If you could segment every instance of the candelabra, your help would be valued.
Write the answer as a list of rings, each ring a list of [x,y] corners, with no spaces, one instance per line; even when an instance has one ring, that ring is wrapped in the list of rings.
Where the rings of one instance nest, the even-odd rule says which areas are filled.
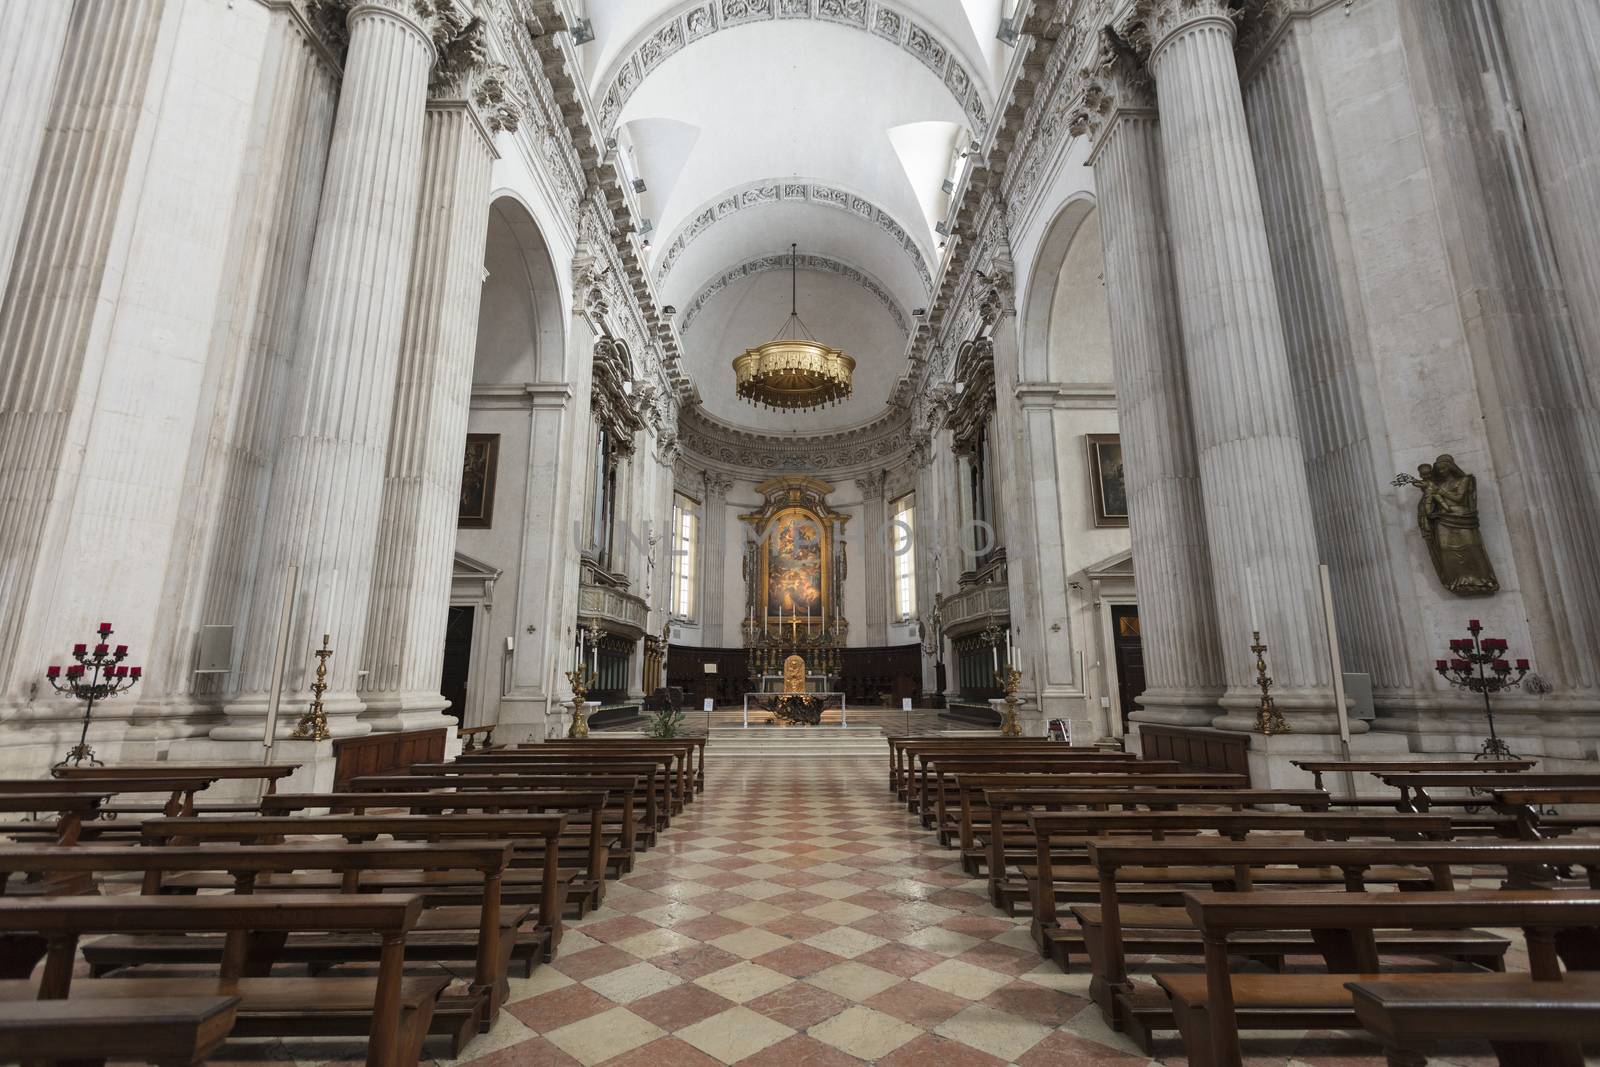
[[[1489,732],[1475,760],[1497,760],[1517,758],[1496,733],[1490,698],[1491,694],[1518,687],[1529,670],[1529,660],[1517,659],[1514,666],[1503,656],[1509,646],[1504,639],[1484,637],[1480,638],[1483,628],[1479,620],[1471,619],[1468,625],[1470,638],[1452,639],[1450,645],[1452,659],[1435,661],[1436,672],[1453,686],[1481,694]]]
[[[1022,728],[1017,712],[1017,708],[1021,701],[1017,694],[1020,688],[1021,672],[1014,667],[1008,665],[995,672],[996,680],[1004,693],[1005,708],[1000,731],[1002,736],[1011,737],[1022,737]]]
[[[565,675],[573,691],[573,719],[566,736],[572,739],[584,739],[590,737],[587,722],[586,694],[597,679],[587,666],[580,665],[577,669],[566,671]]]
[[[74,644],[72,655],[75,662],[64,669],[58,665],[49,665],[46,677],[54,690],[86,702],[79,742],[55,766],[80,765],[86,762],[93,766],[101,765],[92,748],[85,743],[95,703],[126,691],[139,681],[143,668],[122,666],[129,650],[126,645],[109,646],[108,639],[114,631],[109,622],[101,622],[98,628],[99,642],[94,644],[92,654],[87,643]]]
[[[1264,655],[1268,647],[1262,643],[1260,631],[1253,631],[1250,649],[1256,656],[1257,687],[1262,691],[1257,715],[1256,726],[1257,731],[1265,735],[1270,735],[1290,732],[1290,727],[1282,714],[1276,707],[1269,692],[1274,683],[1268,674]]]
[[[324,633],[321,647],[314,652],[318,662],[311,688],[313,696],[310,706],[298,721],[292,735],[296,739],[319,741],[328,740],[331,736],[321,698],[328,687],[327,680],[327,662],[333,653],[330,646],[330,635]]]

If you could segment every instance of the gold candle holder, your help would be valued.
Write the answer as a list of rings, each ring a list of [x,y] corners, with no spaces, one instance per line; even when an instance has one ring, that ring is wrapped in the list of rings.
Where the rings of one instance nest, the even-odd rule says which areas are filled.
[[[1021,702],[1017,694],[1020,688],[1021,672],[1009,665],[995,672],[995,676],[1004,693],[1005,708],[1000,731],[1003,737],[1021,737],[1023,732],[1017,713],[1017,707]]]
[[[586,665],[564,673],[573,691],[573,719],[567,734],[568,739],[587,739],[590,734],[586,719],[586,695],[596,678]]]
[[[1289,725],[1282,714],[1275,706],[1269,691],[1274,683],[1267,673],[1267,666],[1263,655],[1268,648],[1262,643],[1259,631],[1253,631],[1251,650],[1256,656],[1257,685],[1262,690],[1256,723],[1257,732],[1268,735],[1291,732]]]
[[[318,663],[312,685],[313,699],[308,710],[300,717],[292,736],[296,739],[307,739],[315,741],[329,740],[331,736],[321,697],[327,689],[327,662],[333,653],[330,647],[330,635],[324,634],[321,648],[315,651]]]

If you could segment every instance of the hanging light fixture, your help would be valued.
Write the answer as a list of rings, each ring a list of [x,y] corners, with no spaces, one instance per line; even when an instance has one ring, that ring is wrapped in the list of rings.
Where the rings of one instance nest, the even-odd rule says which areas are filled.
[[[774,339],[744,352],[733,360],[737,393],[741,398],[758,405],[787,410],[806,410],[844,401],[851,395],[855,360],[839,350],[818,342],[797,314],[797,245],[791,244],[791,314],[783,323]]]

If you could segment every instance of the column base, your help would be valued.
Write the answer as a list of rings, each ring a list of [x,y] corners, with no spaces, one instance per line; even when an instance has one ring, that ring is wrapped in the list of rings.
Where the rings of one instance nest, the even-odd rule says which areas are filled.
[[[500,698],[493,720],[496,725],[495,742],[498,746],[542,741],[549,737],[565,736],[566,725],[570,722],[568,707],[543,697],[507,696]]]
[[[220,741],[253,741],[259,745],[265,736],[268,699],[266,694],[247,694],[224,706],[227,721],[211,729],[210,738]],[[323,710],[327,718],[330,737],[363,736],[372,732],[370,724],[358,720],[366,706],[354,692],[324,694]],[[302,694],[294,694],[292,698],[287,695],[280,701],[275,737],[279,739],[291,739],[302,715],[308,710],[309,700]]]
[[[1273,704],[1288,723],[1289,733],[1339,735],[1339,720],[1335,711],[1331,691],[1311,690],[1286,690],[1272,693]],[[1215,729],[1236,732],[1252,732],[1256,730],[1260,701],[1259,689],[1232,689],[1219,701],[1224,712],[1209,724]],[[1348,729],[1353,736],[1367,733],[1371,727],[1366,721],[1351,718]]]
[[[455,726],[456,720],[443,712],[449,703],[440,693],[424,691],[364,693],[365,708],[358,721],[369,726],[372,733],[386,733]]]

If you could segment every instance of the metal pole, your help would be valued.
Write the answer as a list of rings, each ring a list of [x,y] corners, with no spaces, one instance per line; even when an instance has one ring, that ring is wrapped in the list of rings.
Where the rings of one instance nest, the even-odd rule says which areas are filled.
[[[1319,563],[1319,579],[1329,646],[1329,651],[1336,712],[1341,741],[1342,757],[1345,761],[1351,760],[1350,745],[1350,730],[1342,672],[1342,662],[1337,632],[1331,586],[1329,566]],[[1352,772],[1345,771],[1346,785],[1350,798],[1355,796],[1355,782]]]
[[[269,692],[269,700],[263,742],[263,765],[270,764],[275,739],[292,619],[294,599],[297,588],[298,566],[292,563],[287,565],[283,601],[280,611],[279,625]],[[264,779],[261,786],[265,789]]]

